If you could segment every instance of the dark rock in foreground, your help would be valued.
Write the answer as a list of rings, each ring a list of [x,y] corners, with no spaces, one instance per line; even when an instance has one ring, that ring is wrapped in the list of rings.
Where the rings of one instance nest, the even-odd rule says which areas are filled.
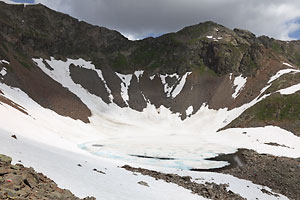
[[[227,185],[223,184],[217,185],[219,184],[205,182],[207,183],[203,184],[200,184],[192,181],[190,176],[183,176],[183,177],[176,174],[168,174],[155,171],[141,168],[135,168],[128,165],[126,165],[121,168],[127,169],[126,170],[150,176],[156,179],[157,180],[163,180],[167,182],[168,183],[172,183],[177,184],[177,185],[189,190],[198,195],[207,198],[215,200],[243,200],[244,198],[239,195],[234,193],[231,190],[227,191]]]
[[[20,200],[31,199],[56,200],[60,199],[73,200],[79,200],[80,198],[74,196],[69,190],[58,188],[56,184],[50,179],[40,173],[35,172],[33,168],[27,168],[20,164],[12,165],[11,163],[12,159],[9,157],[0,154],[0,199],[16,199]],[[94,197],[88,197],[83,200],[94,200]]]
[[[240,167],[238,166],[224,170],[220,170],[220,172],[233,175],[239,178],[246,179],[251,181],[256,184],[267,186],[275,192],[282,194],[286,196],[290,199],[298,200],[300,197],[300,158],[296,159],[283,157],[278,157],[264,154],[260,154],[254,151],[244,149],[239,151],[243,156],[246,162],[247,163]]]

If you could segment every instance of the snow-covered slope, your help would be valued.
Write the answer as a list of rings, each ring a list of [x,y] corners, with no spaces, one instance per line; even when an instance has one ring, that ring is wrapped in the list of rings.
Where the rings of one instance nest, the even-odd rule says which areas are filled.
[[[62,61],[52,59],[47,61],[51,68],[47,68],[41,59],[34,59],[35,63],[45,73],[80,98],[92,112],[88,123],[61,116],[50,110],[43,108],[22,91],[2,83],[0,85],[1,95],[17,105],[21,105],[28,115],[21,112],[3,101],[0,106],[1,138],[0,152],[13,157],[15,161],[20,160],[26,165],[35,167],[39,171],[43,172],[63,187],[70,189],[77,195],[82,196],[93,195],[101,199],[142,199],[203,199],[177,186],[140,175],[136,176],[118,167],[127,164],[170,172],[183,173],[177,170],[187,170],[193,168],[199,168],[204,169],[221,167],[227,164],[226,162],[209,161],[205,159],[213,157],[221,153],[233,153],[239,148],[253,149],[260,153],[266,153],[278,156],[284,156],[294,158],[300,157],[300,138],[287,131],[273,126],[244,129],[229,129],[217,132],[237,117],[245,110],[271,94],[263,94],[282,73],[280,72],[273,76],[265,87],[261,90],[261,94],[250,102],[234,109],[226,109],[213,110],[204,104],[195,114],[184,120],[181,119],[178,113],[172,113],[169,109],[162,106],[158,109],[148,101],[147,106],[142,112],[126,107],[122,108],[113,102],[107,104],[99,97],[90,93],[80,85],[74,83],[70,75],[69,64],[97,71],[100,79],[105,83],[101,70],[96,70],[92,63],[82,59]],[[267,195],[251,186],[250,189],[244,188],[235,188],[242,180],[227,177],[230,188],[245,197],[263,196]],[[121,94],[125,100],[129,98],[126,94],[130,85],[132,75],[117,74],[123,87]],[[222,176],[212,173],[206,173],[202,175],[206,179]],[[185,171],[184,173],[196,178],[203,174]],[[181,89],[188,74],[178,79]],[[150,188],[136,184],[140,181],[144,181],[150,184]],[[10,138],[11,134],[16,134],[18,138],[16,141]],[[286,69],[286,73],[298,73],[298,71]],[[276,143],[280,146],[270,146],[265,143]],[[96,173],[93,169],[105,172],[105,174]],[[188,108],[186,112],[190,115],[192,109]],[[139,73],[138,77],[143,79],[143,74]],[[119,187],[119,192],[112,192]],[[181,190],[179,195],[175,191]],[[106,91],[110,92],[109,85]],[[177,89],[177,85],[171,92]],[[274,198],[268,195],[268,199]]]

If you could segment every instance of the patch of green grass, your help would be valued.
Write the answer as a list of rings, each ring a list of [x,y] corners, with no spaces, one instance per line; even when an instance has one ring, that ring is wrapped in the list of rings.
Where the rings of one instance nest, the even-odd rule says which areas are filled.
[[[192,68],[193,72],[199,73],[200,75],[205,74],[211,74],[209,75],[217,76],[216,72],[211,69],[205,65],[201,62],[201,64],[199,65],[191,65],[191,70]]]
[[[8,48],[5,43],[1,43],[2,46],[6,52],[8,52]]]
[[[161,61],[160,57],[161,59],[162,54],[164,54],[163,50],[161,49],[150,46],[145,46],[147,45],[139,47],[139,48],[132,54],[130,58],[133,64],[135,65],[144,66],[148,66],[153,69],[154,69],[161,66],[162,65]]]
[[[248,110],[247,112],[250,113],[254,114],[255,118],[259,120],[267,121],[272,120],[295,120],[299,119],[300,115],[300,97],[299,93],[295,93],[295,94],[288,95],[284,95],[276,94],[263,100]]]
[[[149,67],[149,69],[156,69],[160,67],[161,66],[159,62],[156,61],[152,63]]]
[[[22,61],[23,60],[18,60],[19,63],[26,68],[26,69],[31,70],[31,65],[26,62]]]
[[[197,38],[193,38],[187,41],[187,43],[191,45],[194,44],[202,42],[206,42],[207,43],[216,42],[212,40],[207,38],[208,37],[195,37]]]
[[[278,42],[274,41],[272,44],[272,47],[271,48],[276,52],[281,54],[282,52],[283,54],[283,50],[281,46]]]
[[[255,62],[253,58],[252,59],[250,55],[248,55],[243,58],[243,63],[246,67],[247,65],[246,70],[249,74],[250,73],[254,72],[258,67],[257,63]]]
[[[203,22],[205,23],[201,23],[201,24],[189,27],[187,27],[178,32],[178,34],[183,34],[183,35],[187,34],[192,38],[198,37],[205,34],[209,31],[213,29],[213,28],[217,26],[218,25],[212,22]]]
[[[129,64],[126,57],[123,54],[119,53],[115,59],[113,61],[112,65],[114,69],[123,69],[129,67]]]
[[[0,48],[0,60],[1,58],[7,60],[8,56],[7,55],[3,50],[4,49]]]
[[[300,66],[300,53],[299,53],[296,51],[294,51],[292,55],[291,53],[292,56],[292,59],[295,64],[299,66]]]

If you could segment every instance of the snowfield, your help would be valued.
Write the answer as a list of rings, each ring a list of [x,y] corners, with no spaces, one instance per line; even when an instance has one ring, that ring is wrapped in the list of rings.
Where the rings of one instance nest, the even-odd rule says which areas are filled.
[[[210,109],[205,104],[193,115],[193,107],[189,107],[185,113],[190,116],[183,122],[178,115],[161,105],[159,114],[154,105],[148,104],[147,108],[140,112],[127,108],[120,108],[115,103],[105,104],[101,98],[91,94],[80,85],[73,82],[70,76],[69,65],[72,63],[77,66],[95,70],[101,80],[106,83],[101,70],[96,70],[94,65],[82,59],[62,61],[52,58],[46,62],[54,69],[50,71],[44,64],[42,58],[33,60],[45,73],[68,89],[82,100],[92,112],[89,124],[66,117],[61,116],[50,110],[43,108],[22,91],[0,83],[0,89],[5,97],[18,104],[23,106],[29,115],[23,113],[4,103],[0,103],[0,137],[0,152],[12,157],[15,163],[21,160],[24,165],[34,167],[37,171],[42,172],[55,181],[60,187],[69,189],[76,195],[80,197],[91,195],[101,199],[205,199],[181,187],[145,176],[126,171],[119,167],[126,164],[166,172],[170,172],[193,177],[195,181],[204,182],[229,183],[229,189],[248,199],[288,199],[283,196],[276,197],[260,192],[262,188],[270,191],[270,189],[231,176],[214,173],[204,173],[187,171],[192,168],[215,168],[225,166],[226,162],[209,161],[204,159],[216,156],[220,153],[233,153],[239,148],[253,149],[260,153],[266,153],[278,156],[285,156],[295,158],[300,157],[300,138],[289,132],[280,128],[272,126],[242,129],[229,129],[217,132],[240,115],[245,110],[271,94],[266,94],[256,98],[249,103],[231,110],[226,109],[214,110]],[[170,86],[165,83],[165,91],[168,96],[174,98],[179,94],[183,87],[189,72],[183,76],[171,75],[179,80],[176,85]],[[128,101],[128,88],[133,75],[117,74],[121,81],[122,90],[121,94],[124,100]],[[233,81],[234,93],[232,97],[236,98],[246,83],[247,79],[240,76]],[[271,86],[273,81],[285,73],[295,72],[291,68],[273,75],[266,87],[262,89],[261,94]],[[279,91],[283,94],[299,91],[299,85]],[[146,159],[137,156],[146,156],[173,159]],[[144,74],[141,70],[133,74],[139,79]],[[146,181],[150,187],[139,185],[138,181]],[[272,146],[264,143],[274,142],[283,146]],[[163,83],[167,75],[159,75]],[[17,135],[18,140],[11,139],[12,134]],[[96,173],[93,169],[100,170],[106,174]],[[107,90],[111,94],[110,90],[105,83]]]

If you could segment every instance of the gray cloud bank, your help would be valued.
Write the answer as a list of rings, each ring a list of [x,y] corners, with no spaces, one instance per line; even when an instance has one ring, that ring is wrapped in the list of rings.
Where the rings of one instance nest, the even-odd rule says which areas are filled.
[[[296,20],[300,18],[300,1],[296,0],[195,0],[36,0],[37,3],[42,3],[52,8],[93,24],[94,24],[117,30],[132,39],[142,38],[151,34],[158,35],[162,33],[173,32],[178,30],[188,25],[197,24],[201,22],[210,20],[231,28],[237,27],[249,30],[257,35],[267,35],[277,39],[290,40],[289,34],[300,28]]]

